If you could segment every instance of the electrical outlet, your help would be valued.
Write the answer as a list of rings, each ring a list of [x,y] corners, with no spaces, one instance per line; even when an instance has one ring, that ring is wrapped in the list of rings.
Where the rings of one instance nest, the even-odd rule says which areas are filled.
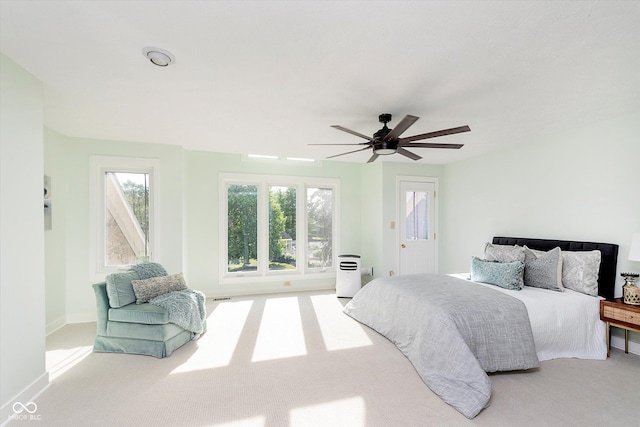
[[[394,230],[396,225],[395,221],[391,221],[390,224],[390,229],[393,230]]]
[[[284,286],[291,286],[291,282],[289,281],[285,281],[284,284]]]
[[[389,276],[393,276],[394,275],[394,271],[392,270],[389,271]]]

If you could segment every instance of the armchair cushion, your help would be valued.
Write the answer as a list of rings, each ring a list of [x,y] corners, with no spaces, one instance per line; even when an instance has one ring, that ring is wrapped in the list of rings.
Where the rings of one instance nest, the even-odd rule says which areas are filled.
[[[110,274],[105,278],[106,285],[106,289],[109,301],[109,306],[113,308],[119,308],[137,301],[132,284],[132,280],[136,280],[140,279],[138,273],[131,271],[127,272]]]
[[[109,309],[108,318],[109,321],[134,323],[149,324],[165,324],[169,322],[167,310],[159,306],[146,303],[147,304],[131,304],[115,309]]]

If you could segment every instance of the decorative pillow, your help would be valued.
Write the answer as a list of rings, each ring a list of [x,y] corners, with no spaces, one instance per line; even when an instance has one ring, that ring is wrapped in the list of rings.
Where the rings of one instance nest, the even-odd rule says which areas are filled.
[[[591,251],[583,251],[579,252],[565,251],[562,252],[563,263],[562,274],[562,280],[565,287],[592,296],[598,296],[598,276],[601,260],[601,253],[598,249]]]
[[[139,276],[139,279],[147,279],[155,277],[163,276],[167,276],[169,274],[167,272],[161,264],[152,262],[147,262],[139,264],[134,265],[128,270],[136,272]]]
[[[136,301],[136,297],[131,281],[141,279],[136,272],[125,272],[123,273],[116,273],[107,275],[105,279],[108,298],[110,307],[117,308],[130,304]]]
[[[547,252],[534,251],[525,246],[524,248],[525,258],[524,285],[528,286],[560,291],[564,291],[562,280],[562,253],[559,246]]]
[[[182,273],[169,276],[161,276],[140,280],[135,280],[131,281],[136,298],[136,304],[142,304],[147,302],[151,299],[169,292],[187,289],[187,287]]]
[[[471,268],[471,280],[494,285],[507,289],[514,290],[521,290],[521,279],[525,264],[519,261],[500,263],[502,262],[488,261],[476,257],[472,257]]]
[[[524,248],[517,245],[499,245],[491,243],[486,243],[484,253],[484,257],[486,261],[509,262],[513,262],[518,261],[524,263],[525,259]],[[521,290],[524,286],[524,269],[519,279],[519,286]]]
[[[487,261],[510,262],[518,261],[523,262],[525,258],[523,247],[516,245],[500,245],[489,243],[487,243],[484,252],[484,257]]]

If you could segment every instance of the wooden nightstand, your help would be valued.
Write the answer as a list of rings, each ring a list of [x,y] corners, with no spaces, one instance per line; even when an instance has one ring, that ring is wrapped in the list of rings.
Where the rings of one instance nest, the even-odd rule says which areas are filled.
[[[610,349],[610,327],[613,326],[621,328],[625,330],[625,353],[628,353],[628,334],[630,330],[640,332],[640,306],[636,306],[623,303],[619,297],[614,301],[600,300],[600,319],[606,323],[606,333],[607,355],[609,357]]]

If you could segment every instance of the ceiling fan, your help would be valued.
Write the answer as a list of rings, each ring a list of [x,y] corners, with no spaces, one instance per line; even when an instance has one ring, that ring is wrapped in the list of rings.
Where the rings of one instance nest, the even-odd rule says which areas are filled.
[[[365,150],[372,149],[373,153],[367,163],[373,162],[381,155],[389,155],[397,153],[405,156],[413,160],[418,160],[423,158],[405,148],[433,148],[460,149],[464,144],[420,143],[414,143],[414,141],[471,131],[469,126],[464,126],[421,134],[402,138],[399,136],[403,133],[420,118],[412,115],[406,115],[395,128],[391,129],[387,128],[387,123],[391,121],[392,115],[388,113],[379,115],[379,121],[384,124],[383,128],[374,133],[373,138],[338,125],[332,125],[332,127],[367,140],[367,142],[352,144],[308,144],[311,145],[364,145],[364,148],[327,157],[332,158]]]

